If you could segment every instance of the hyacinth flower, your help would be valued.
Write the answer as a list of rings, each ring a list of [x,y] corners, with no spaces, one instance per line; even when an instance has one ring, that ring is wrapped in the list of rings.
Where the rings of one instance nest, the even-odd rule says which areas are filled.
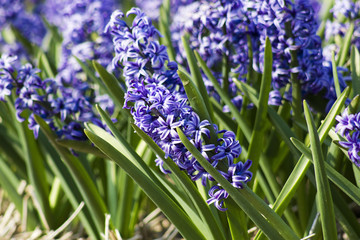
[[[301,92],[303,96],[310,94],[316,94],[323,90],[327,89],[326,83],[327,79],[323,74],[322,65],[323,59],[322,54],[321,41],[320,37],[316,35],[318,24],[314,10],[308,1],[244,1],[245,8],[249,10],[248,16],[254,23],[259,34],[259,59],[258,64],[261,71],[262,67],[265,38],[269,37],[272,44],[274,57],[273,74],[273,89],[284,92],[285,87],[289,85],[292,73],[296,73],[301,85]],[[291,51],[296,52],[296,61],[291,55]],[[293,65],[295,60],[298,65]],[[289,87],[286,91],[291,91]]]
[[[171,29],[173,44],[177,53],[177,61],[184,65],[185,52],[181,42],[181,35],[188,32],[190,36],[190,45],[192,49],[196,49],[212,70],[214,75],[223,86],[229,85],[228,91],[235,105],[242,106],[241,92],[232,81],[233,77],[241,81],[246,79],[250,67],[259,72],[263,71],[265,39],[269,37],[271,42],[274,56],[273,73],[273,90],[269,97],[269,105],[281,105],[283,100],[292,101],[292,87],[291,75],[296,73],[301,85],[300,92],[303,98],[312,95],[321,95],[333,102],[335,98],[334,85],[326,71],[327,63],[322,55],[321,38],[315,34],[319,25],[317,17],[318,8],[314,9],[314,3],[303,1],[250,1],[239,0],[235,1],[198,1],[179,7],[173,18]],[[209,94],[216,99],[220,99],[209,80],[203,76]],[[224,79],[225,71],[218,66],[227,66],[230,71],[230,79]],[[291,59],[291,51],[296,52],[296,59]],[[255,79],[249,78],[250,83]],[[229,109],[225,105],[224,110]],[[227,64],[223,65],[225,59]]]
[[[244,163],[234,161],[241,154],[241,147],[233,132],[225,130],[218,130],[216,125],[211,125],[207,119],[201,119],[189,104],[183,85],[177,73],[177,63],[169,61],[165,46],[158,43],[159,31],[152,25],[152,21],[139,8],[134,8],[127,12],[127,16],[134,14],[135,16],[131,27],[123,20],[124,14],[118,10],[113,13],[105,31],[112,33],[115,52],[115,56],[113,60],[114,67],[121,68],[126,81],[127,89],[124,108],[130,108],[135,124],[158,144],[165,153],[166,157],[171,158],[181,170],[186,171],[193,181],[200,179],[205,186],[207,180],[214,180],[197,161],[181,142],[176,128],[180,128],[192,143],[215,168],[220,162],[225,163],[228,168],[227,172],[221,172],[235,188],[242,188],[251,178],[252,174],[248,171],[251,161]],[[214,203],[219,210],[224,210],[223,201],[229,195],[219,185],[215,185],[209,192],[210,197],[208,204]],[[210,143],[204,140],[210,138],[210,128],[214,129],[220,138]],[[170,172],[165,168],[162,161],[159,157],[155,162],[165,174]]]
[[[358,49],[360,49],[360,30],[359,26],[360,16],[359,12],[360,8],[360,4],[358,1],[346,0],[335,0],[333,6],[330,10],[329,16],[326,20],[324,31],[324,37],[327,43],[324,49],[325,53],[325,48],[328,50],[326,56],[324,52],[324,54],[329,61],[331,58],[331,51],[333,51],[337,54],[344,43],[340,40],[349,34],[351,43]]]
[[[348,155],[351,161],[358,167],[360,167],[360,154],[359,156],[360,150],[360,113],[350,114],[348,108],[346,108],[341,115],[337,116],[336,119],[338,122],[334,130],[343,137],[347,141],[339,141],[339,144],[343,147],[348,150]]]
[[[231,97],[233,102],[240,111],[242,104],[242,97],[238,89],[233,81],[233,77],[244,82],[251,61],[249,56],[248,37],[251,39],[256,35],[253,24],[249,22],[242,6],[242,2],[238,0],[236,1],[195,1],[185,5],[180,6],[173,16],[173,20],[170,27],[172,40],[175,50],[177,54],[176,59],[179,63],[186,66],[186,55],[181,37],[185,34],[189,34],[189,44],[192,49],[197,50],[202,58],[212,70],[213,74],[226,91]],[[215,90],[211,81],[207,78],[205,74],[201,74],[209,95],[220,102],[220,97]],[[228,106],[224,106],[224,111],[229,113]]]
[[[5,0],[0,2],[0,33],[3,32],[0,35],[0,52],[3,54],[13,55],[17,55],[20,59],[24,59],[28,62],[30,58],[29,53],[32,49],[27,48],[18,42],[19,34],[24,38],[30,43],[36,46],[41,46],[43,40],[46,34],[46,29],[40,14],[39,13],[42,4],[34,6],[31,12],[26,6],[25,1],[21,0],[9,1]],[[10,30],[12,26],[14,29]],[[14,30],[15,34],[11,31]]]
[[[81,81],[78,76],[83,72],[82,68],[74,56],[83,62],[87,60],[95,60],[105,67],[111,62],[112,54],[110,50],[112,46],[110,35],[103,33],[104,27],[116,5],[114,0],[100,1],[95,0],[79,1],[69,1],[47,0],[41,9],[48,22],[57,27],[63,39],[61,43],[61,59],[58,68],[59,73],[56,80],[65,84],[70,84],[75,81]]]
[[[94,97],[93,92],[87,85],[74,85],[68,86],[60,85],[53,79],[41,79],[39,75],[40,70],[32,67],[32,65],[28,63],[18,68],[17,57],[3,54],[0,60],[0,100],[5,101],[11,97],[14,101],[14,105],[18,121],[22,122],[27,118],[29,129],[33,130],[34,136],[38,137],[40,127],[34,119],[34,115],[38,115],[47,122],[51,129],[60,138],[71,140],[83,141],[87,139],[83,131],[83,123],[87,121],[91,121],[99,126],[104,127],[100,119],[93,111],[93,105],[98,99]],[[106,109],[112,113],[113,108],[111,107]]]

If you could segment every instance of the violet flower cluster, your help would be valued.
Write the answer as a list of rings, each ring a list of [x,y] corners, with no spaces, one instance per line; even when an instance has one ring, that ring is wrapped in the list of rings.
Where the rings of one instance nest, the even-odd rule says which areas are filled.
[[[330,11],[332,15],[326,22],[325,29],[325,39],[328,43],[324,48],[324,55],[327,61],[331,61],[331,54],[333,50],[337,54],[340,49],[339,43],[336,39],[336,36],[344,37],[348,30],[352,21],[354,25],[354,31],[352,35],[351,42],[353,44],[360,50],[360,25],[359,27],[360,19],[360,2],[356,1],[348,0],[335,0],[334,6]]]
[[[351,161],[358,167],[360,167],[360,113],[350,114],[347,107],[341,115],[336,117],[338,123],[335,128],[336,132],[346,139],[346,141],[340,141],[339,144],[348,150],[348,154]]]
[[[4,31],[8,30],[11,26],[15,27],[18,32],[24,37],[32,43],[38,46],[40,46],[46,33],[46,29],[44,24],[39,13],[42,5],[36,5],[31,11],[26,8],[25,0],[0,0],[0,31]],[[28,55],[26,49],[18,42],[14,39],[9,39],[8,33],[3,33],[5,34],[0,34],[0,52],[4,54],[13,54],[25,59],[28,59]]]
[[[112,58],[112,45],[110,35],[103,33],[103,30],[111,14],[115,7],[115,0],[109,0],[104,1],[94,0],[69,0],[65,1],[59,0],[47,0],[43,7],[43,14],[50,23],[57,26],[63,39],[62,46],[62,53],[57,80],[69,84],[76,81],[78,73],[82,72],[81,67],[73,56],[75,56],[82,61],[91,60],[95,60],[106,67]]]
[[[33,130],[35,136],[37,139],[40,127],[34,119],[34,115],[38,115],[45,120],[53,131],[61,138],[72,140],[87,140],[86,136],[83,131],[83,122],[92,122],[101,127],[105,128],[100,119],[94,112],[93,107],[95,99],[94,95],[88,85],[81,86],[77,89],[60,85],[53,79],[41,79],[38,74],[40,70],[33,67],[28,63],[19,68],[15,68],[17,56],[2,55],[0,59],[0,101],[5,101],[10,98],[15,101],[14,104],[18,121],[22,122],[27,118],[29,129]]]
[[[197,50],[216,76],[220,84],[224,83],[223,69],[219,68],[225,60],[230,69],[229,93],[233,98],[235,105],[242,106],[241,93],[232,82],[233,76],[243,82],[251,61],[253,70],[260,72],[263,70],[265,40],[268,36],[272,44],[273,56],[273,67],[272,82],[273,90],[270,95],[269,104],[274,105],[280,105],[283,100],[291,101],[291,87],[290,77],[291,73],[297,73],[301,83],[303,96],[321,94],[331,102],[335,95],[333,89],[333,82],[328,80],[333,77],[324,73],[323,65],[324,59],[322,53],[321,38],[315,34],[319,25],[317,16],[318,6],[312,1],[295,0],[295,2],[288,0],[281,1],[273,0],[259,0],[211,1],[201,0],[179,7],[177,12],[174,16],[171,28],[173,43],[177,52],[177,61],[185,65],[185,55],[180,38],[185,33],[190,33],[190,44],[192,48]],[[203,76],[204,81],[210,95],[219,100],[218,96],[211,83]],[[291,68],[291,51],[296,51],[298,66]],[[253,55],[253,59],[250,59],[249,50]]]
[[[212,177],[208,174],[181,142],[175,128],[180,128],[207,160],[215,167],[225,163],[228,170],[221,173],[237,188],[242,188],[251,178],[252,174],[248,170],[251,164],[249,160],[245,163],[235,161],[241,152],[241,147],[233,132],[225,130],[220,130],[205,119],[200,119],[189,104],[185,91],[177,73],[177,64],[169,61],[165,46],[161,45],[157,40],[160,35],[159,31],[152,25],[152,21],[139,8],[134,8],[127,12],[127,16],[135,14],[132,26],[128,26],[123,19],[124,15],[121,11],[117,10],[112,14],[111,19],[106,28],[106,32],[112,32],[115,54],[113,61],[114,66],[122,69],[126,80],[127,90],[125,97],[125,108],[131,109],[135,124],[147,134],[162,148],[166,155],[176,163],[180,169],[186,171],[194,181],[200,179],[205,186],[207,180],[214,181]],[[214,185],[209,192],[210,197],[208,204],[214,203],[219,210],[226,210],[223,206],[223,200],[228,197],[228,193],[218,185]],[[211,144],[203,139],[210,139],[210,127],[220,136],[216,144]],[[164,166],[162,161],[159,157],[155,162],[164,173],[171,173]]]
[[[33,68],[30,64],[21,65],[20,61],[15,61],[17,52],[12,47],[8,54],[3,54],[1,67],[0,100],[4,101],[6,97],[12,93],[19,122],[28,119],[30,129],[34,130],[34,136],[38,136],[39,126],[34,119],[34,115],[39,115],[46,121],[58,137],[73,140],[87,140],[83,130],[83,123],[90,121],[104,128],[98,116],[94,111],[93,104],[98,104],[110,114],[114,112],[114,105],[109,96],[100,94],[98,89],[93,87],[91,81],[87,78],[80,66],[71,55],[77,56],[82,61],[94,59],[104,66],[112,62],[112,45],[111,36],[102,32],[115,5],[114,1],[97,1],[93,0],[83,1],[78,0],[69,1],[48,0],[40,4],[34,4],[35,7],[31,13],[32,18],[41,20],[41,16],[45,16],[48,22],[56,26],[63,38],[61,64],[54,79],[40,79],[38,74],[41,70]],[[1,15],[0,28],[11,25],[19,26],[18,30],[29,40],[40,45],[46,32],[42,24],[25,17],[31,14],[25,11],[25,1],[16,0],[11,3],[6,1],[0,7],[0,12],[6,13],[5,18]],[[39,40],[33,40],[32,35],[37,35]],[[21,54],[26,52],[20,48]],[[37,31],[44,30],[42,34]],[[22,55],[17,57],[22,58]]]
[[[186,66],[186,55],[181,40],[181,36],[188,32],[190,38],[189,41],[191,47],[197,50],[202,58],[213,71],[214,76],[216,77],[221,85],[228,84],[228,92],[232,99],[232,101],[240,110],[242,103],[242,98],[237,88],[231,79],[235,74],[240,80],[244,80],[244,76],[247,72],[249,63],[248,48],[248,43],[247,36],[255,36],[253,24],[249,22],[243,8],[240,0],[232,1],[223,0],[221,1],[195,1],[187,5],[180,6],[173,18],[173,22],[171,26],[171,34],[174,46],[177,53],[177,61]],[[210,95],[219,101],[220,99],[212,84],[203,73],[204,82]],[[226,76],[225,70],[228,74],[231,70],[232,75]],[[228,67],[226,70],[222,68],[224,64]],[[223,111],[228,111],[227,105]]]
[[[267,36],[272,44],[273,58],[273,88],[280,91],[290,83],[290,77],[291,73],[297,73],[301,84],[303,95],[310,94],[316,94],[323,89],[327,89],[327,79],[323,76],[322,63],[323,59],[322,54],[321,41],[320,37],[316,35],[318,25],[314,10],[309,2],[301,0],[293,2],[289,0],[279,1],[271,0],[265,1],[261,0],[253,1],[244,1],[245,8],[249,11],[249,18],[254,22],[259,33],[259,37],[260,43],[258,64],[261,71],[263,67],[263,61],[265,42]],[[296,51],[298,66],[291,67],[291,51]]]

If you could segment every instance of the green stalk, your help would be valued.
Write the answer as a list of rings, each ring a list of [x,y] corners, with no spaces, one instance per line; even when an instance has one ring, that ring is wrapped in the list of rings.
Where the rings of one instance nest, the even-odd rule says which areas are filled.
[[[303,121],[302,112],[302,105],[301,84],[299,79],[298,78],[298,73],[292,72],[291,72],[290,77],[290,81],[292,85],[292,107],[294,116],[294,120],[293,122],[297,121],[300,123],[304,122]],[[293,69],[299,66],[298,60],[297,57],[297,51],[295,50],[290,50],[291,58],[290,68]],[[285,31],[289,38],[293,38],[293,36],[291,26],[291,22],[289,21],[285,23]],[[295,123],[293,126],[294,132],[299,139],[303,139],[303,132],[300,127],[298,127]]]

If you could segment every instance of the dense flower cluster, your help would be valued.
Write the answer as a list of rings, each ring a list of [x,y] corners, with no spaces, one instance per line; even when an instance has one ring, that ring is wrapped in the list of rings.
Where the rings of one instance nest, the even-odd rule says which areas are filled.
[[[60,85],[53,79],[41,79],[38,74],[40,70],[33,67],[28,63],[18,68],[14,67],[17,57],[13,56],[3,55],[0,59],[0,101],[6,101],[6,97],[12,95],[15,100],[15,107],[17,118],[21,122],[28,118],[28,126],[34,133],[37,138],[39,131],[39,127],[34,118],[34,114],[42,117],[49,125],[54,132],[60,137],[72,140],[83,140],[87,139],[83,131],[83,127],[84,122],[92,122],[104,128],[98,116],[94,114],[93,105],[96,99],[91,93],[92,91],[87,84],[82,88],[74,89],[72,86],[68,87]]]
[[[0,0],[0,31],[6,29],[10,28],[10,24],[17,29],[18,32],[30,42],[39,46],[41,44],[46,33],[45,25],[44,24],[39,13],[41,6],[34,7],[30,12],[26,7],[24,0],[17,0],[13,1],[5,0]],[[6,54],[15,54],[22,58],[27,58],[26,49],[14,39],[9,38],[8,34],[0,35],[0,52]]]
[[[338,42],[334,41],[334,37],[339,36],[344,37],[348,30],[352,21],[355,27],[352,36],[352,43],[360,50],[360,29],[359,25],[360,17],[360,2],[356,1],[348,0],[336,0],[332,9],[331,8],[332,17],[328,19],[326,23],[325,34],[325,40],[330,44],[326,48],[327,50],[330,49],[335,51],[335,53],[338,53],[340,47]],[[331,51],[325,51],[328,53],[327,60],[331,60]]]
[[[356,166],[360,167],[360,154],[359,156],[360,150],[360,113],[352,114],[349,113],[347,108],[342,114],[341,116],[337,116],[336,119],[339,122],[336,126],[336,132],[337,132],[347,140],[348,141],[340,141],[339,144],[345,148],[348,149],[348,154],[350,159]]]
[[[206,185],[206,180],[214,180],[201,166],[181,142],[175,128],[180,128],[208,161],[215,167],[222,161],[226,159],[227,173],[222,173],[235,187],[240,188],[251,179],[251,174],[248,170],[251,164],[250,160],[246,164],[234,162],[241,152],[241,147],[233,132],[224,130],[219,130],[207,120],[201,120],[190,106],[182,84],[177,73],[177,64],[169,61],[165,46],[159,44],[158,40],[159,32],[152,24],[152,20],[140,10],[134,7],[126,15],[136,14],[131,27],[122,19],[125,15],[119,10],[114,12],[106,29],[113,35],[115,54],[113,61],[114,66],[122,68],[126,80],[127,88],[125,99],[125,107],[130,108],[136,125],[151,137],[164,151],[167,157],[171,158],[180,168],[188,173],[193,180],[202,179],[202,183]],[[228,195],[221,187],[216,185],[209,193],[211,197],[208,202],[214,203],[218,209],[223,210],[223,201]],[[209,139],[211,127],[220,137],[216,144],[207,143],[204,139]],[[162,161],[159,157],[156,162],[164,173],[170,173],[164,167]]]
[[[200,55],[211,69],[221,85],[228,84],[228,92],[234,103],[240,110],[242,103],[242,98],[232,80],[232,76],[226,74],[231,72],[243,80],[248,68],[249,63],[248,48],[248,43],[247,36],[255,36],[253,24],[248,21],[240,0],[235,1],[196,1],[187,5],[180,6],[173,18],[171,29],[173,44],[177,53],[177,61],[186,66],[186,55],[182,44],[181,37],[183,34],[188,33],[190,38],[189,40],[190,46],[198,51]],[[214,89],[211,83],[204,74],[203,78],[209,94],[219,101],[221,99]],[[225,64],[228,69],[221,68]],[[224,111],[229,111],[225,105]]]
[[[221,67],[225,61],[231,72],[229,83],[229,93],[233,98],[237,97],[236,105],[241,106],[240,92],[232,83],[232,77],[243,80],[251,62],[253,69],[259,72],[263,71],[265,40],[268,36],[272,44],[273,56],[273,88],[269,100],[269,104],[280,105],[283,99],[291,101],[291,88],[288,88],[288,92],[284,92],[285,87],[290,84],[290,73],[297,73],[301,83],[304,97],[309,94],[318,94],[321,90],[325,91],[325,97],[333,96],[335,92],[331,92],[327,89],[333,89],[333,83],[329,80],[333,76],[324,74],[322,50],[320,37],[315,34],[319,25],[316,14],[320,6],[313,1],[308,2],[300,0],[294,2],[289,0],[285,1],[266,0],[207,1],[203,0],[194,2],[180,7],[174,16],[171,28],[173,43],[178,54],[177,61],[182,64],[186,64],[185,55],[180,38],[185,33],[190,33],[190,44],[192,48],[197,50],[210,68],[221,84],[225,81]],[[220,99],[209,81],[203,76],[204,81],[210,95],[216,99]],[[296,51],[298,66],[291,67],[291,51]],[[253,59],[250,59],[249,51],[253,52]]]
[[[274,89],[280,90],[290,83],[290,73],[298,73],[298,77],[301,82],[303,94],[316,94],[322,89],[326,89],[327,83],[323,75],[322,63],[323,59],[322,55],[321,40],[316,34],[318,24],[315,16],[314,11],[309,2],[300,0],[293,2],[288,0],[282,1],[245,1],[245,7],[250,12],[249,16],[254,22],[259,33],[260,46],[259,51],[259,58],[258,62],[260,69],[262,69],[265,41],[268,36],[272,44],[273,56],[273,85]],[[291,51],[296,51],[298,66],[291,67]]]
[[[75,56],[82,61],[89,60],[96,60],[105,66],[112,60],[112,54],[110,50],[112,48],[111,37],[103,32],[104,27],[109,19],[111,14],[115,7],[115,1],[111,0],[102,1],[94,0],[69,0],[65,1],[59,0],[47,0],[43,8],[43,13],[51,24],[57,26],[63,38],[62,47],[62,53],[58,79],[66,83],[74,82],[76,78],[76,74],[82,71],[81,67],[73,56]]]
[[[11,95],[11,89],[15,88],[15,94],[14,98],[16,111],[19,122],[28,117],[29,125],[37,138],[39,127],[34,119],[34,115],[40,115],[60,137],[75,140],[85,140],[86,136],[83,132],[83,123],[89,121],[101,126],[101,122],[93,110],[93,104],[98,103],[112,115],[114,108],[114,104],[107,95],[101,95],[98,89],[94,88],[89,80],[85,76],[80,66],[71,55],[77,56],[82,61],[94,59],[105,66],[111,62],[112,56],[112,47],[111,36],[103,33],[104,28],[115,5],[114,1],[65,1],[50,0],[41,3],[37,3],[30,13],[26,11],[25,1],[4,2],[0,7],[0,11],[7,14],[1,15],[0,28],[4,28],[12,24],[27,39],[33,43],[40,45],[46,32],[40,16],[45,15],[47,21],[57,27],[63,39],[61,63],[54,79],[40,79],[38,74],[40,70],[34,68],[29,64],[21,65],[20,61],[14,61],[19,53],[21,59],[25,51],[21,45],[5,45],[8,51],[4,51],[1,61],[0,100],[4,101],[6,96]],[[9,35],[5,32],[4,36]]]

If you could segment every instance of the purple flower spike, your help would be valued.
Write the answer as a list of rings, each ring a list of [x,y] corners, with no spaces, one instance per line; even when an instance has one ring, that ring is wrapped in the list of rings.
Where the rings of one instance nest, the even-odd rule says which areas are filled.
[[[186,171],[193,181],[200,180],[204,186],[209,181],[214,181],[213,177],[203,168],[182,143],[175,128],[180,128],[191,142],[211,165],[216,167],[221,160],[228,159],[227,163],[234,175],[234,181],[231,176],[228,180],[237,188],[241,188],[250,180],[252,175],[248,170],[250,164],[243,165],[239,163],[235,167],[231,167],[234,159],[238,158],[241,152],[241,147],[233,132],[224,130],[217,133],[223,135],[218,141],[217,146],[206,141],[210,139],[210,128],[217,129],[217,125],[213,125],[208,121],[199,117],[189,104],[183,85],[177,73],[177,64],[173,62],[168,62],[169,58],[166,51],[166,47],[160,44],[157,39],[160,35],[158,31],[152,24],[151,20],[139,9],[133,8],[126,15],[135,14],[132,26],[127,26],[121,18],[125,15],[118,11],[114,12],[106,30],[112,34],[115,53],[112,64],[122,69],[126,80],[127,92],[125,96],[125,107],[130,109],[134,119],[135,124],[154,140],[165,153],[165,157],[173,160],[181,170]],[[217,208],[223,211],[223,200],[228,197],[228,193],[219,186],[209,191],[210,198],[208,204],[214,203]],[[169,170],[165,169],[162,159],[158,158],[154,161],[163,173],[170,174]],[[236,103],[242,100],[236,99]]]

